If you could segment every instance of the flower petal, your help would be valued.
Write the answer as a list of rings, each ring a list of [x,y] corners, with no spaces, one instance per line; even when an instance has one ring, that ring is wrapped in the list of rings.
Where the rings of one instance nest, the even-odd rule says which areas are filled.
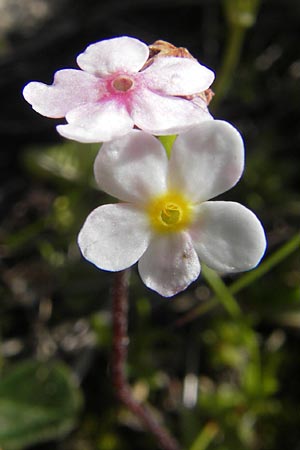
[[[213,202],[205,202],[199,206],[197,212],[198,218],[191,228],[190,233],[196,250],[200,259],[211,268],[220,272],[236,272],[248,270],[255,267],[261,259],[265,251],[266,245],[266,240],[264,231],[260,222],[253,212],[238,203],[230,202],[215,201]]]
[[[161,236],[155,236],[146,251],[141,258],[138,265],[140,275],[143,281],[149,288],[154,290],[163,296],[168,297],[172,296],[183,290],[200,275],[200,263],[190,238],[187,234],[183,233],[178,234],[172,234]]]
[[[211,70],[200,64],[195,60],[186,58],[174,57],[171,56],[167,57],[157,57],[152,64],[142,72],[144,77],[147,82],[147,87],[152,90],[168,95],[180,95],[180,96],[196,94],[205,90],[211,85],[214,79],[214,74]]]
[[[198,95],[195,95],[191,100],[191,102],[196,106],[201,109],[206,113],[207,113],[207,119],[213,119],[213,117],[208,109],[208,107],[207,103],[204,99],[204,98]]]
[[[242,139],[237,130],[231,125],[224,121],[212,120],[202,123],[185,133],[178,136],[173,146],[170,160],[169,183],[171,188],[183,190],[190,199],[196,202],[206,200],[214,197],[226,191],[236,184],[242,174],[244,166],[244,147]]]
[[[125,204],[110,204],[98,207],[88,216],[78,236],[78,243],[83,256],[99,268],[104,270],[113,271],[119,271],[131,266],[139,259],[146,249],[149,243],[150,237],[150,233],[146,219],[142,212],[132,206]]]
[[[69,123],[66,125],[61,125],[57,126],[57,130],[63,137],[85,143],[100,142],[109,141],[124,135],[131,131],[134,125],[125,107],[113,101],[108,101],[97,104],[87,104],[74,109],[67,113],[66,119]]]
[[[134,95],[131,116],[138,127],[155,135],[160,135],[177,134],[187,130],[203,121],[212,119],[206,108],[201,108],[191,101],[177,97],[168,97],[152,92],[148,89],[143,89],[138,91],[138,95]]]
[[[24,87],[23,94],[24,98],[31,104],[33,109],[39,113],[47,117],[54,118],[64,117],[67,112],[83,104],[97,101],[101,88],[101,81],[92,75],[79,70],[69,69],[56,71],[54,78],[53,84],[49,85],[39,82],[31,82]]]
[[[97,181],[102,190],[124,201],[132,202],[145,203],[152,196],[159,194],[166,189],[166,178],[168,162],[165,150],[157,138],[142,131],[134,130],[120,139],[104,144],[98,154],[94,166],[94,172]]]
[[[77,57],[77,63],[83,70],[99,76],[106,76],[115,72],[122,71],[133,73],[137,72],[142,68],[149,56],[149,50],[146,44],[134,38],[124,36],[105,40],[89,45],[84,52]]]

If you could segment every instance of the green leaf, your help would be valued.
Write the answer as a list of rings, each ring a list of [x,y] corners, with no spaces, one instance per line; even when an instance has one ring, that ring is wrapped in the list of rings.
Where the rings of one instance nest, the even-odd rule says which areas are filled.
[[[26,361],[15,366],[10,372],[0,379],[0,447],[4,450],[19,450],[36,443],[52,439],[61,438],[73,428],[76,422],[77,416],[82,403],[81,393],[69,369],[60,363],[42,363],[34,361]]]

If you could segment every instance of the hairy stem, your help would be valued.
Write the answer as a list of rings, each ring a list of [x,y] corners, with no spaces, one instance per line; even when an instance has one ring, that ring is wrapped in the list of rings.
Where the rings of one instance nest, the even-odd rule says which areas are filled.
[[[139,418],[144,425],[156,439],[161,449],[166,450],[181,450],[176,441],[162,425],[158,422],[149,409],[137,402],[134,397],[132,391],[125,374],[125,367],[127,359],[127,352],[129,339],[127,334],[128,316],[128,284],[129,270],[116,272],[112,294],[113,298],[113,330],[112,379],[115,392],[120,401],[124,403],[131,412]]]

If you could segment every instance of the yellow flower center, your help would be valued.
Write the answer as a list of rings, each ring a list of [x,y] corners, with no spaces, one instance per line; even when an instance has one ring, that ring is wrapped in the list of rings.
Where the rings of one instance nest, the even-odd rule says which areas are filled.
[[[192,217],[192,205],[181,193],[170,191],[152,199],[151,200],[147,207],[147,211],[150,222],[151,225],[156,232],[164,233],[180,231],[186,228],[191,223]]]

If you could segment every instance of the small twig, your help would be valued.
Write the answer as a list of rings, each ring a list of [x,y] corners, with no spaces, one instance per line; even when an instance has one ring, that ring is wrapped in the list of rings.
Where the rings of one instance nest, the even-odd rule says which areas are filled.
[[[125,366],[127,358],[127,349],[129,340],[127,334],[128,308],[128,271],[116,272],[112,294],[113,298],[113,304],[112,308],[113,314],[113,330],[112,379],[116,394],[120,401],[124,403],[132,413],[142,421],[145,426],[153,435],[157,440],[162,450],[181,450],[176,441],[162,425],[160,425],[149,409],[139,403],[134,399],[132,391],[125,374]]]

